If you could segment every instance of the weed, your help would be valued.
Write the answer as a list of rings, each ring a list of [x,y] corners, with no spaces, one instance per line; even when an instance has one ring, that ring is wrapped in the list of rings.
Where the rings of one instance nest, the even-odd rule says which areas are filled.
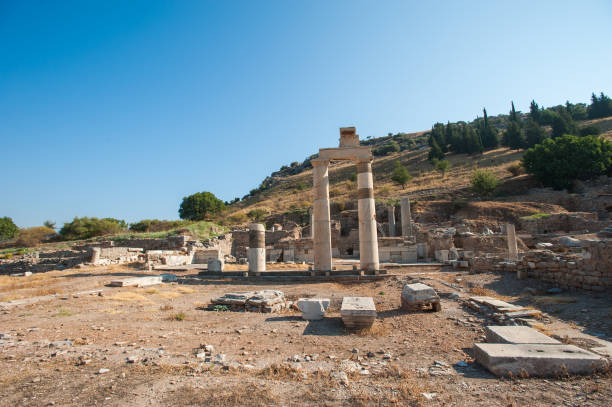
[[[173,309],[173,306],[169,305],[170,304],[166,304],[159,307],[161,308],[158,308],[162,311],[169,311]]]
[[[186,314],[182,312],[180,312],[172,316],[172,319],[178,321],[182,321],[186,318]]]
[[[52,315],[52,316],[56,317],[60,316],[71,316],[73,315],[72,311],[66,309],[60,308],[58,312]]]

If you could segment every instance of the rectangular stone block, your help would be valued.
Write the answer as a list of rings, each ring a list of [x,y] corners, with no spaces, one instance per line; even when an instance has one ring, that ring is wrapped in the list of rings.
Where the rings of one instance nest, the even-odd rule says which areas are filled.
[[[119,280],[115,280],[111,281],[109,285],[113,287],[123,287],[132,286],[143,287],[153,285],[162,284],[162,276],[147,276],[145,277],[138,277]]]
[[[500,343],[523,344],[560,344],[560,342],[530,327],[524,326],[487,326],[485,329],[488,343]]]
[[[483,343],[474,345],[474,353],[476,361],[497,376],[521,376],[526,375],[540,377],[555,376],[567,374],[588,374],[607,368],[607,360],[597,355],[572,345],[532,344],[500,344]]]
[[[377,314],[375,306],[372,297],[343,297],[341,308],[341,317],[346,327],[352,329],[361,329],[370,327],[376,318]]]

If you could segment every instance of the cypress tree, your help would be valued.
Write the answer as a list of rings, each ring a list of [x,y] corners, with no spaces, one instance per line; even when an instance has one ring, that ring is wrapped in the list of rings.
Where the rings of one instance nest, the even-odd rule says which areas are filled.
[[[544,129],[534,120],[530,119],[525,127],[525,131],[526,147],[529,148],[541,143],[546,137],[546,133]]]
[[[497,129],[490,124],[486,110],[487,109],[483,107],[484,119],[479,127],[479,133],[483,148],[486,149],[497,148],[499,145],[499,139]]]

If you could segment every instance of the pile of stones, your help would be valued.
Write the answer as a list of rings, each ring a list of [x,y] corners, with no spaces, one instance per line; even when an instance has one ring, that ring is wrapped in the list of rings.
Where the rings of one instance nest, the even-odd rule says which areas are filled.
[[[263,290],[261,291],[237,292],[227,293],[220,297],[212,299],[208,307],[209,310],[216,310],[220,306],[227,306],[231,311],[242,312],[252,312],[275,313],[290,308],[294,303],[286,300],[283,292],[275,290]]]

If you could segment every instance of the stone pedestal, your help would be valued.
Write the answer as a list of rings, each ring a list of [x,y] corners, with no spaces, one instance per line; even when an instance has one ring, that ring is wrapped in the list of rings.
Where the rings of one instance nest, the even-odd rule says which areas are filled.
[[[207,262],[207,267],[209,272],[222,272],[224,267],[224,261],[220,259],[212,259]]]
[[[101,249],[98,247],[93,247],[92,249],[91,247],[90,261],[92,264],[96,264],[99,262],[101,254]]]
[[[329,161],[316,159],[311,161],[313,166],[314,202],[313,208],[314,226],[314,239],[313,243],[314,249],[314,268],[318,271],[330,271],[332,266],[331,230],[329,200],[329,184],[328,171]]]
[[[411,215],[410,200],[406,197],[402,197],[400,203],[401,201],[401,219],[402,233],[402,237],[412,237],[412,228]]]
[[[389,237],[395,237],[395,207],[393,206],[389,206],[388,209],[388,217],[389,233]]]
[[[250,230],[249,235],[249,246],[247,254],[248,262],[248,272],[260,272],[265,271],[266,264],[265,241],[265,227],[261,224],[252,224],[248,226]]]
[[[341,306],[341,317],[345,326],[350,329],[360,329],[369,328],[373,324],[377,314],[375,306],[372,297],[344,297]]]
[[[379,269],[379,262],[377,232],[375,214],[375,203],[373,193],[373,181],[371,165],[371,161],[359,161],[357,165],[358,187],[358,208],[359,230],[360,264],[361,270],[374,271]]]

